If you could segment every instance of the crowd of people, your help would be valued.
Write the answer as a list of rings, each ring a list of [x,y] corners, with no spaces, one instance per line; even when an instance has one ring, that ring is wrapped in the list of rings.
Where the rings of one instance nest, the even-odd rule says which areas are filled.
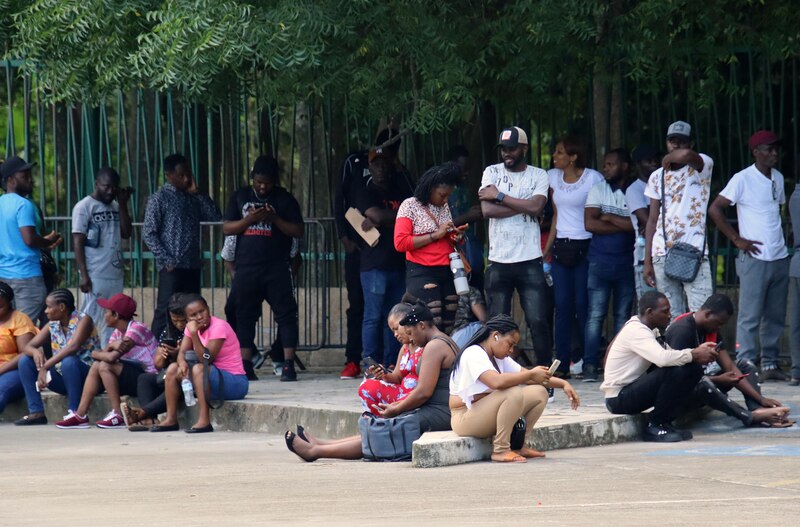
[[[344,250],[348,301],[345,379],[366,377],[357,390],[365,409],[383,419],[413,413],[422,431],[453,429],[457,434],[494,438],[492,460],[516,463],[544,455],[526,442],[512,450],[509,436],[520,419],[528,437],[556,387],[562,389],[575,409],[581,400],[569,381],[600,382],[610,413],[634,414],[652,408],[643,437],[653,441],[681,441],[691,436],[671,423],[690,406],[707,405],[740,419],[746,426],[792,426],[788,408],[761,394],[761,380],[800,382],[800,315],[791,319],[792,370],[789,376],[779,366],[779,344],[783,333],[787,293],[800,298],[800,251],[790,262],[781,224],[781,205],[786,202],[783,176],[776,170],[780,140],[773,132],[758,131],[748,141],[754,164],[734,175],[709,207],[713,159],[694,150],[690,124],[678,120],[667,128],[664,156],[650,144],[606,152],[601,172],[591,170],[585,141],[570,135],[556,141],[549,171],[528,164],[528,135],[516,125],[502,131],[497,142],[499,162],[485,168],[476,194],[470,180],[470,154],[463,146],[452,147],[444,164],[431,167],[416,181],[399,160],[400,137],[390,128],[378,135],[375,148],[347,157],[334,201],[336,225]],[[29,411],[16,425],[47,424],[40,393],[44,388],[67,395],[69,412],[56,426],[86,429],[93,398],[105,391],[112,409],[96,426],[158,432],[177,430],[180,401],[198,406],[198,418],[188,433],[210,432],[213,401],[243,399],[263,357],[256,348],[255,329],[266,300],[279,327],[272,357],[281,381],[294,381],[300,320],[294,287],[298,241],[305,235],[299,202],[279,184],[279,165],[271,156],[258,156],[250,173],[250,184],[232,194],[224,214],[198,187],[187,160],[178,153],[164,158],[165,184],[147,200],[142,236],[159,269],[155,315],[149,326],[135,319],[136,302],[124,293],[120,241],[131,236],[130,189],[121,187],[118,172],[106,167],[96,174],[94,191],[73,208],[72,235],[79,278],[80,306],[70,290],[56,288],[49,252],[63,241],[60,233],[43,233],[43,216],[32,200],[31,164],[14,156],[0,166],[5,193],[0,197],[0,407],[25,396]],[[233,280],[223,319],[215,317],[200,293],[201,265],[200,222],[221,221],[226,238],[223,256]],[[713,275],[708,261],[707,214],[739,250],[736,265],[741,285],[734,346],[720,340],[719,330],[735,313],[729,297],[713,294]],[[288,448],[307,461],[323,457],[360,458],[360,438],[324,442],[300,428],[285,435]],[[523,354],[515,361],[522,332],[510,316],[515,290],[531,338],[534,361]],[[800,229],[800,194],[794,193],[789,208],[795,227]],[[487,221],[488,253],[484,256],[476,225]],[[734,388],[742,392],[747,409],[731,401],[726,394]],[[731,224],[724,210],[735,205],[739,222]],[[138,396],[139,407],[122,401],[125,395]],[[615,321],[604,336],[609,307]]]

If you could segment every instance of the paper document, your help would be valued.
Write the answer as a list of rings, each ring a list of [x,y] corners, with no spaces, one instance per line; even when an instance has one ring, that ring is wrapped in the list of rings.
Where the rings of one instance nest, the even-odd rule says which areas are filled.
[[[363,230],[362,225],[365,218],[356,208],[351,207],[345,212],[345,217],[350,224],[354,229],[370,247],[374,247],[379,243],[380,234],[377,228],[374,228],[368,231]]]

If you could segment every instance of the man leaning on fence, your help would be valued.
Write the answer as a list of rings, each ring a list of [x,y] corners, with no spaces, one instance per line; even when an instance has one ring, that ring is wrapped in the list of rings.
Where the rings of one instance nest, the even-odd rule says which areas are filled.
[[[276,320],[284,353],[281,381],[297,381],[294,360],[299,334],[298,307],[294,294],[290,258],[293,240],[304,237],[304,225],[299,204],[291,194],[279,185],[279,167],[274,157],[264,155],[256,159],[251,174],[251,185],[243,188],[233,194],[226,209],[223,230],[226,236],[236,235],[235,270],[230,293],[235,307],[236,332],[240,345],[245,368],[252,374],[252,359],[255,348],[255,325],[262,313],[263,300],[268,302]]]
[[[120,188],[120,176],[113,168],[103,168],[96,173],[94,190],[92,194],[84,198],[75,205],[72,212],[72,232],[75,257],[80,277],[79,287],[83,295],[81,311],[91,316],[103,346],[107,345],[114,328],[106,328],[103,308],[98,305],[98,299],[108,299],[123,291],[124,268],[120,250],[120,239],[129,239],[132,232],[132,222],[128,207],[128,202],[132,191],[130,187]]]
[[[755,160],[754,164],[735,174],[712,204],[709,213],[718,228],[737,247],[736,269],[740,284],[736,340],[737,358],[757,362],[757,342],[760,342],[762,379],[784,381],[789,379],[779,367],[780,343],[785,324],[787,292],[789,283],[789,258],[783,234],[780,207],[786,202],[783,175],[777,170],[779,137],[772,132],[761,130],[752,135],[748,142],[748,147]],[[725,216],[724,208],[736,206],[739,232],[731,226]]]
[[[159,274],[159,282],[156,308],[151,325],[152,333],[159,336],[167,324],[167,306],[172,295],[177,292],[200,293],[201,275],[200,221],[213,222],[220,221],[221,215],[219,209],[209,196],[199,191],[188,162],[182,154],[171,154],[164,159],[163,167],[167,182],[149,198],[145,212],[143,239],[155,258]]]

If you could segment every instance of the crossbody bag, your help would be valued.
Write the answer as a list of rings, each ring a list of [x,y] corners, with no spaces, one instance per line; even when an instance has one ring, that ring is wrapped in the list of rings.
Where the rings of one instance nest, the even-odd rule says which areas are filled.
[[[667,277],[685,283],[694,281],[699,272],[704,255],[706,244],[706,236],[704,231],[703,249],[699,250],[694,246],[688,243],[682,242],[674,242],[672,246],[666,250],[666,254],[664,262],[664,271]],[[661,220],[665,247],[666,249],[667,239],[665,225],[665,215],[666,211],[665,200],[665,169],[662,168],[661,177],[661,190],[662,194],[661,205]]]

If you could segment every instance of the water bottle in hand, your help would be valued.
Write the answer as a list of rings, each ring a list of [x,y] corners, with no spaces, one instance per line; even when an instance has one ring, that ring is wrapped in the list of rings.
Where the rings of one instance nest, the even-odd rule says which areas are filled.
[[[194,389],[191,381],[187,379],[182,379],[181,385],[184,396],[185,403],[187,407],[194,406],[197,402],[196,398],[194,394]]]

